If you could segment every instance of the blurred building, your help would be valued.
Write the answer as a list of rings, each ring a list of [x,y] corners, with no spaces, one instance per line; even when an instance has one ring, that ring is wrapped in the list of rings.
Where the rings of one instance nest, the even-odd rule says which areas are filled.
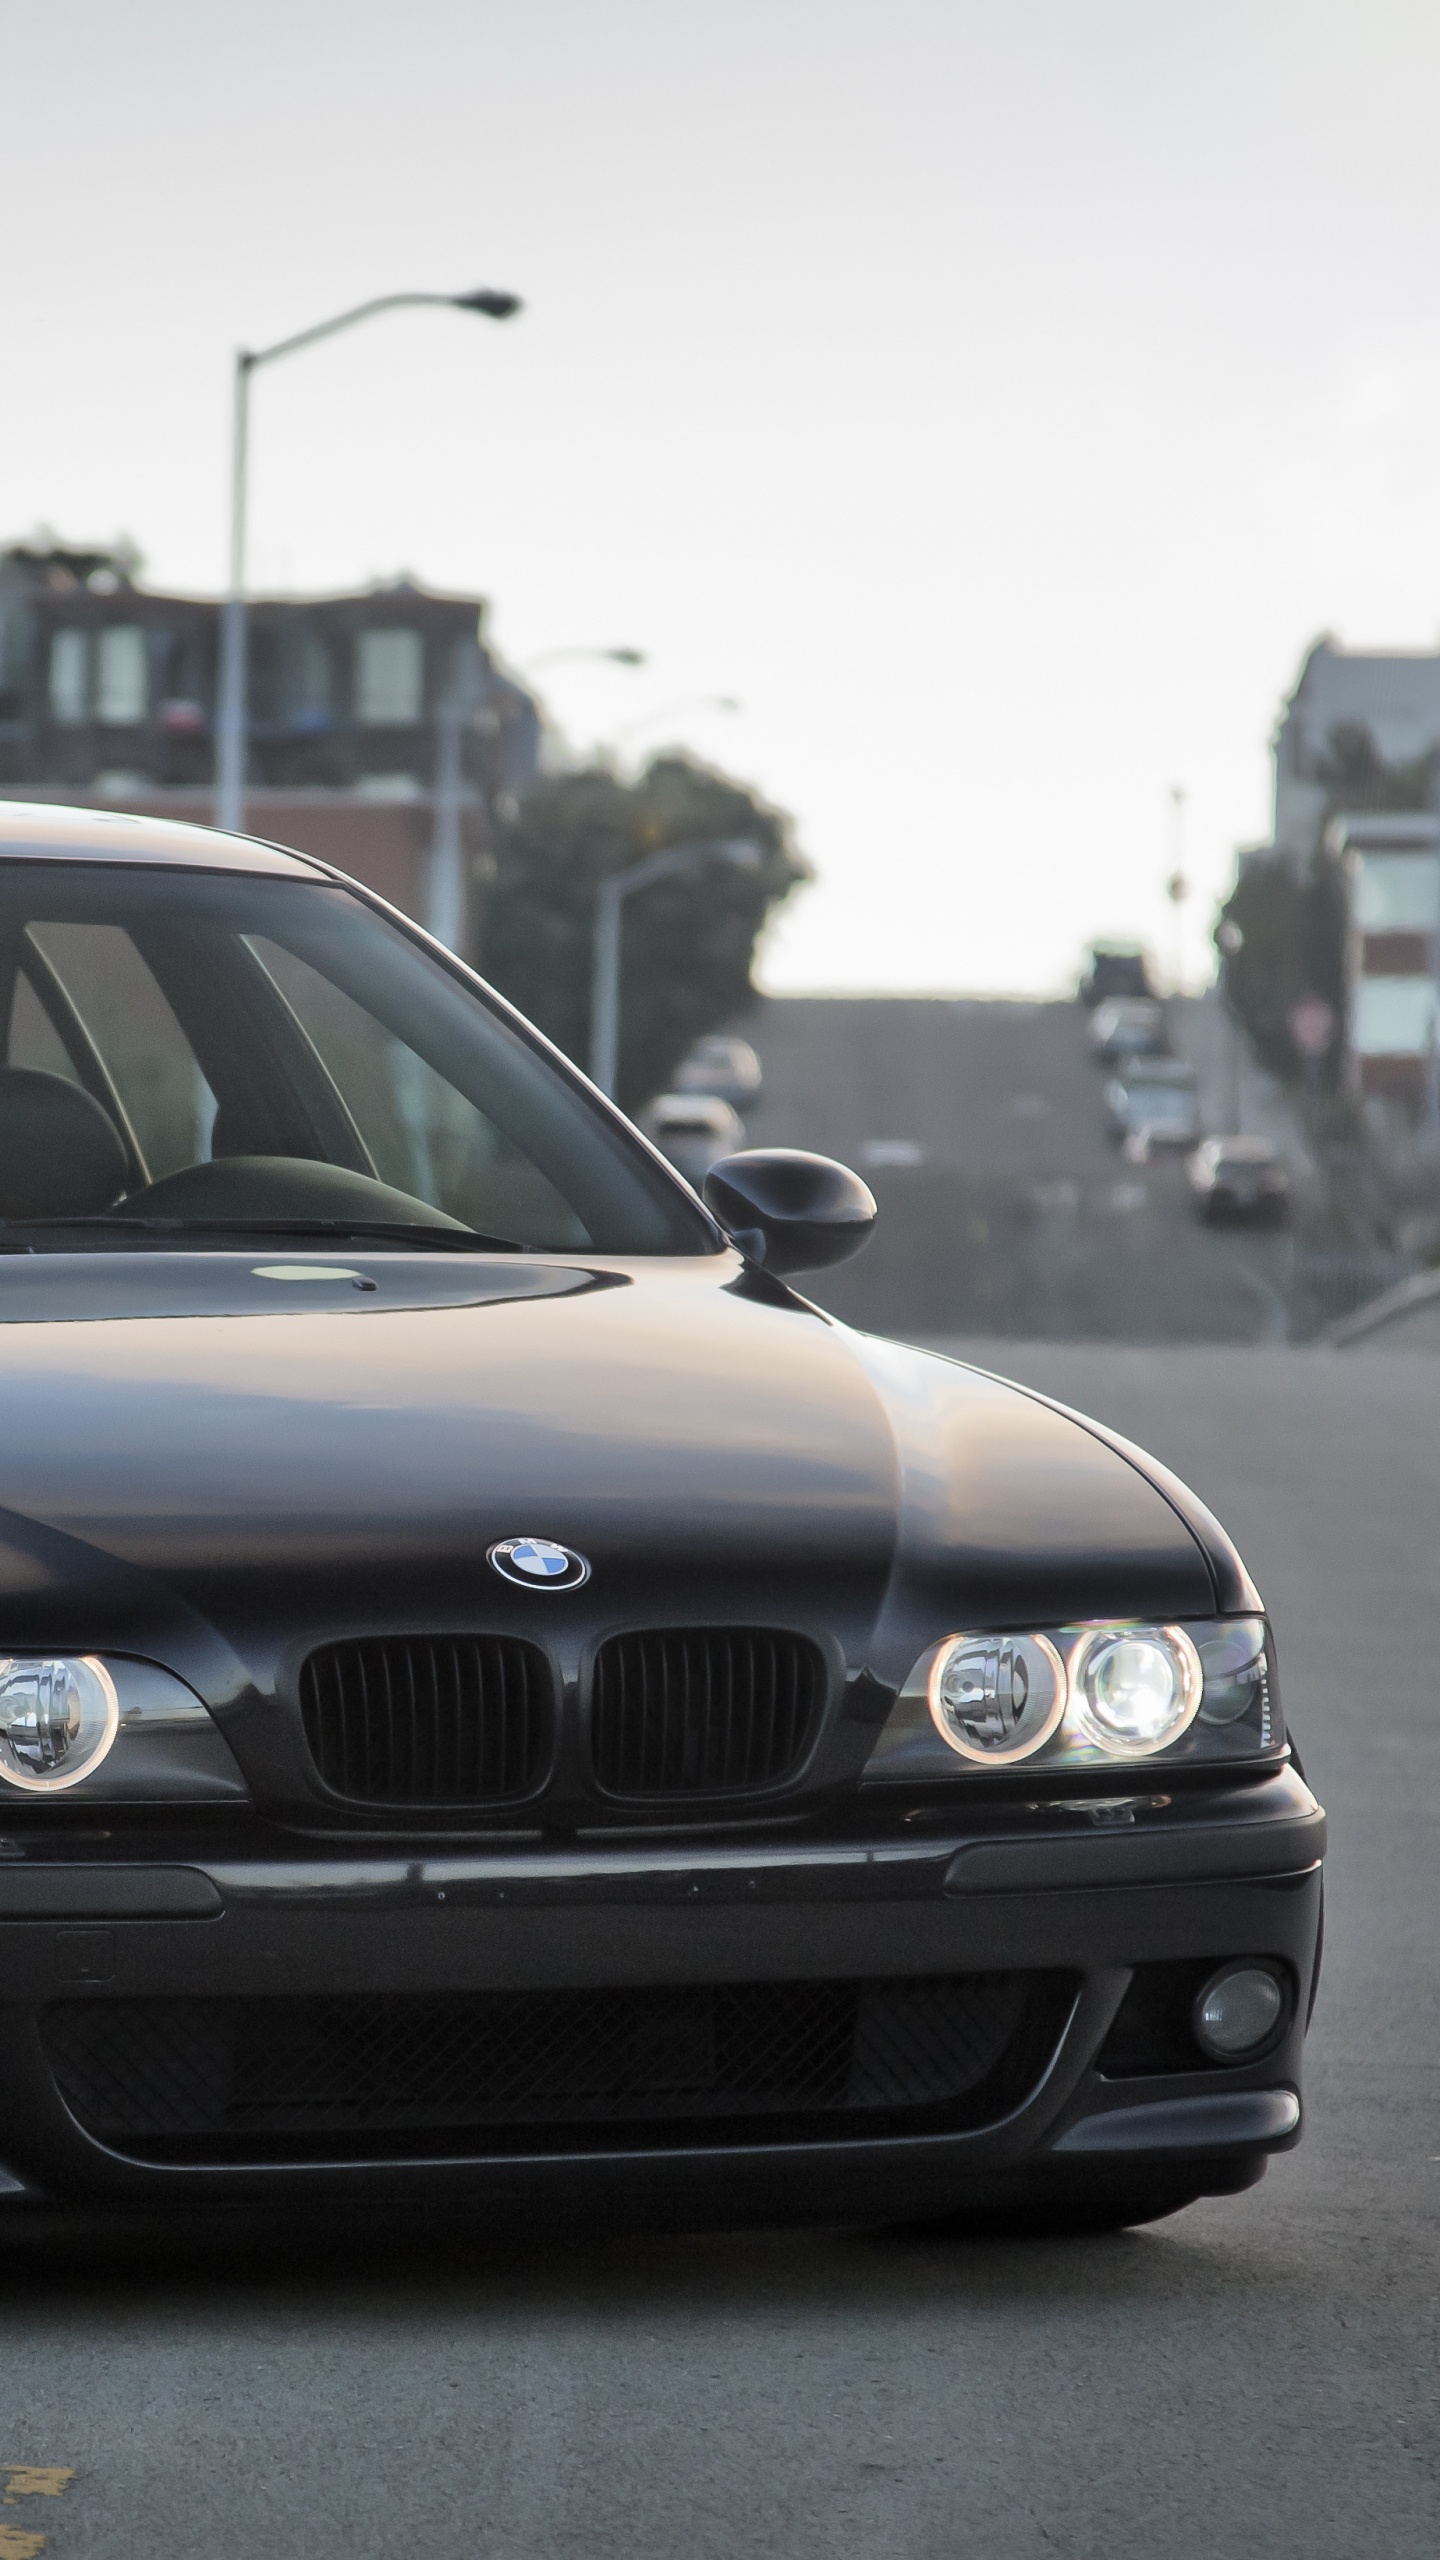
[[[1336,815],[1435,810],[1440,803],[1440,653],[1350,653],[1326,635],[1311,647],[1275,735],[1275,849],[1308,862],[1318,852],[1327,823]]]
[[[1326,832],[1326,849],[1343,863],[1349,890],[1346,1023],[1350,1081],[1364,1095],[1388,1097],[1433,1126],[1440,1122],[1440,819],[1416,813],[1333,818]]]
[[[464,697],[461,742],[462,835],[468,876],[484,874],[495,810],[535,776],[542,740],[536,700],[500,668],[484,641],[482,599],[434,594],[404,581],[358,594],[298,599],[255,598],[248,607],[250,744],[247,824],[251,832],[313,853],[358,877],[417,918],[426,915],[442,710]],[[222,606],[218,600],[156,593],[140,585],[125,554],[52,545],[14,546],[0,553],[0,796],[122,806],[210,822],[213,817],[214,731]]]
[[[1311,647],[1276,729],[1273,840],[1240,852],[1240,874],[1269,867],[1320,898],[1332,868],[1339,874],[1344,950],[1335,954],[1332,1011],[1341,1083],[1406,1120],[1440,1129],[1440,663],[1440,652],[1348,652],[1327,634]],[[1297,1044],[1317,998],[1304,993],[1290,1018]]]

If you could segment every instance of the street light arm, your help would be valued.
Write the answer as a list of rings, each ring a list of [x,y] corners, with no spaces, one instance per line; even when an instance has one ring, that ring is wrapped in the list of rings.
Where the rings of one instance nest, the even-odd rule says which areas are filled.
[[[597,893],[592,980],[591,1079],[610,1099],[616,1095],[619,1043],[619,992],[622,908],[627,897],[659,880],[688,872],[707,859],[723,862],[738,870],[755,872],[763,866],[764,849],[750,838],[694,841],[662,850],[602,882]]]
[[[511,317],[523,307],[518,296],[485,290],[463,295],[422,292],[405,292],[377,297],[260,350],[239,350],[236,363],[247,373],[268,362],[318,342],[382,312],[404,307],[447,307],[468,309],[496,319]]]
[[[632,647],[601,647],[586,645],[567,645],[546,650],[524,662],[522,672],[530,674],[544,667],[564,662],[614,663],[626,666],[640,666],[646,663],[645,653]]]

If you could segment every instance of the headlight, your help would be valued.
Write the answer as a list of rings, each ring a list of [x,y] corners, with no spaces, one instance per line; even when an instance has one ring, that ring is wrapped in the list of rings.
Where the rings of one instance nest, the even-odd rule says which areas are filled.
[[[930,1646],[915,1663],[890,1712],[865,1769],[865,1782],[925,1783],[960,1775],[956,1761],[1002,1770],[1023,1762],[1058,1773],[1147,1760],[1228,1762],[1278,1751],[1285,1741],[1265,1620],[1251,1616],[1186,1624],[1104,1623],[1039,1630],[955,1633]]]
[[[1146,1757],[1180,1739],[1200,1708],[1203,1680],[1197,1648],[1178,1625],[1159,1628],[1099,1630],[1082,1639],[1071,1661],[1075,1723],[1082,1736],[1110,1755],[1125,1758]]]
[[[118,1697],[108,1670],[98,1659],[87,1657],[0,1657],[0,1780],[23,1791],[53,1793],[73,1786],[96,1770],[113,1745],[119,1725]]]
[[[941,1738],[960,1756],[993,1766],[1021,1761],[1039,1749],[1052,1734],[1064,1713],[1067,1691],[1065,1667],[1054,1646],[1044,1635],[955,1636],[937,1651],[927,1681],[930,1713]]]

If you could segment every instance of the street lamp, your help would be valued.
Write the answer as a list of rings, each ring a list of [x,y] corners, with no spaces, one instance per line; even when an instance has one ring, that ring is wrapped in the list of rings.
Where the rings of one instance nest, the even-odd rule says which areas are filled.
[[[603,647],[580,645],[552,648],[525,662],[522,671],[529,675],[544,667],[564,662],[585,661],[595,663],[613,663],[629,667],[639,667],[647,663],[646,652],[630,647]]]
[[[751,873],[763,866],[763,849],[751,839],[699,840],[660,852],[606,879],[598,890],[595,915],[591,1028],[591,1081],[612,1100],[617,1081],[619,1038],[619,992],[623,903],[628,897],[660,880],[685,873],[708,859],[720,862]]]
[[[245,576],[249,383],[258,367],[305,348],[382,312],[424,305],[455,308],[502,321],[522,309],[518,296],[479,288],[466,294],[400,293],[378,297],[261,350],[236,351],[233,403],[230,559],[229,583],[223,621],[217,728],[216,782],[217,824],[226,831],[237,832],[243,824],[248,723]]]
[[[719,710],[729,713],[738,713],[744,706],[732,695],[706,694],[686,697],[664,704],[629,723],[615,733],[615,745],[620,748],[642,730],[660,721],[698,710]]]

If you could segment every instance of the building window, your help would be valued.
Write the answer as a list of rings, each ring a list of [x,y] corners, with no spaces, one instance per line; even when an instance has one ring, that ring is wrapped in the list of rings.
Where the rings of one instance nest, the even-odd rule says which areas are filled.
[[[306,627],[300,631],[293,666],[293,694],[290,723],[292,730],[311,733],[329,728],[333,709],[333,681],[330,651],[320,634]]]
[[[420,720],[423,704],[423,644],[420,632],[408,628],[391,627],[362,630],[357,643],[355,697],[355,717],[360,724],[370,726],[412,725]]]
[[[1357,858],[1355,882],[1355,921],[1363,932],[1432,932],[1440,927],[1440,857],[1423,852],[1381,853],[1366,851]]]
[[[0,719],[13,719],[23,714],[26,671],[26,634],[20,610],[8,610],[0,604]]]
[[[1380,977],[1361,978],[1356,985],[1352,1029],[1353,1048],[1358,1056],[1423,1057],[1430,1055],[1437,1043],[1437,989],[1433,980],[1423,977]]]
[[[49,669],[49,705],[52,718],[58,725],[81,725],[88,719],[88,640],[85,631],[74,628],[57,630],[51,638]]]
[[[96,717],[103,724],[132,726],[142,722],[146,717],[148,694],[145,637],[140,625],[114,625],[103,628],[98,637],[96,696]]]

